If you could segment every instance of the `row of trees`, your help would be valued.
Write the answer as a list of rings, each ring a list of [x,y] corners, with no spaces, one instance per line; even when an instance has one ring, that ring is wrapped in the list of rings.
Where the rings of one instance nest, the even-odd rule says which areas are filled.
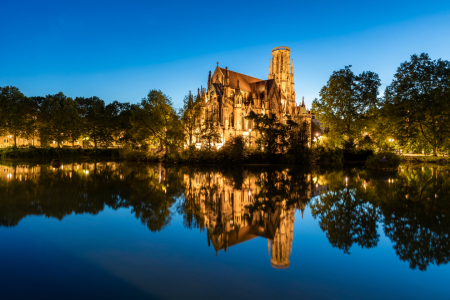
[[[436,155],[440,152],[450,150],[450,62],[439,59],[433,61],[428,54],[423,53],[419,55],[412,55],[410,60],[401,64],[394,75],[393,81],[386,89],[383,96],[379,96],[380,79],[376,73],[370,71],[355,75],[349,66],[333,73],[327,83],[320,91],[320,98],[313,101],[312,111],[319,116],[329,131],[326,137],[330,145],[348,149],[356,147],[382,149],[387,150],[397,148],[407,151],[432,153]]]
[[[44,97],[25,97],[15,86],[0,87],[0,133],[0,135],[11,135],[16,146],[18,138],[29,139],[33,142],[38,138],[43,146],[53,142],[59,146],[66,142],[73,145],[78,139],[82,138],[93,143],[94,147],[101,145],[110,145],[114,139],[128,140],[132,138],[130,134],[130,124],[129,120],[132,113],[132,106],[128,103],[120,103],[116,101],[107,105],[97,97],[84,98],[80,97],[73,99],[66,96],[62,92]]]

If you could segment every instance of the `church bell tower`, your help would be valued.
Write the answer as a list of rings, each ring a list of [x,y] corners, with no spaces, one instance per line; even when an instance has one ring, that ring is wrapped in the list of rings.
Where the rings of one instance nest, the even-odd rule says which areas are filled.
[[[281,90],[282,94],[286,96],[288,102],[293,102],[294,106],[295,104],[294,77],[293,66],[290,56],[290,47],[281,46],[272,49],[272,60],[269,66],[269,74],[268,79],[274,79],[277,85]]]

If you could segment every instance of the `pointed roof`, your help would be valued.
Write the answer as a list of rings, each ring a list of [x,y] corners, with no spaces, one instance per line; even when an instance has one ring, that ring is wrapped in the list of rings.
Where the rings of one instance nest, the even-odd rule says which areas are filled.
[[[264,81],[264,80],[253,77],[239,73],[232,71],[228,69],[229,82],[229,86],[234,89],[238,88],[237,87],[237,80],[239,80],[240,88],[242,90],[246,91],[251,92],[251,89],[250,84],[255,82]],[[226,74],[227,70],[223,68],[218,67],[224,76]]]

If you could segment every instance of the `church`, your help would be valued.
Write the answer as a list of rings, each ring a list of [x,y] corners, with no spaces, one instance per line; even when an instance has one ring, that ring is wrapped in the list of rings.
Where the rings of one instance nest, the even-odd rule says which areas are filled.
[[[215,115],[218,121],[217,125],[221,138],[221,142],[217,143],[215,147],[220,148],[230,137],[243,136],[254,146],[254,142],[258,136],[258,132],[253,131],[252,135],[253,123],[245,118],[252,110],[257,114],[275,115],[280,122],[286,122],[289,118],[298,123],[306,122],[309,129],[311,125],[311,113],[305,108],[304,99],[300,105],[296,106],[296,96],[294,84],[294,71],[293,62],[290,57],[290,47],[277,47],[272,50],[272,58],[269,64],[268,80],[264,80],[253,77],[220,67],[218,62],[213,74],[209,71],[207,89],[199,89],[196,102],[200,99],[202,107],[201,123],[209,116]],[[200,139],[196,135],[197,148],[201,148]]]

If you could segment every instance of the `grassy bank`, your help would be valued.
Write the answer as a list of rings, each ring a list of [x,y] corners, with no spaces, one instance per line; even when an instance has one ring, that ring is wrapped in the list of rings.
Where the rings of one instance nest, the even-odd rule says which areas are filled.
[[[209,150],[200,150],[193,147],[187,148],[180,151],[173,151],[167,154],[164,152],[156,152],[134,149],[130,147],[121,148],[119,152],[120,158],[129,161],[152,162],[164,162],[186,164],[202,164],[225,165],[248,164],[267,164],[290,165],[308,165],[320,163],[323,164],[342,164],[343,152],[339,150],[330,151],[330,150],[304,148],[300,149],[294,153],[267,153],[254,149],[250,149],[238,144],[232,144],[225,146],[218,150],[213,149]]]
[[[406,163],[415,164],[429,163],[436,164],[445,165],[449,165],[450,163],[450,157],[434,156],[402,156],[402,162]]]
[[[31,160],[52,159],[56,158],[60,159],[67,158],[78,158],[82,157],[95,158],[104,158],[119,159],[119,149],[84,149],[80,148],[76,149],[70,148],[53,148],[49,147],[43,148],[32,147],[24,148],[9,147],[7,148],[0,149],[0,158],[3,160],[13,159],[26,160]]]

